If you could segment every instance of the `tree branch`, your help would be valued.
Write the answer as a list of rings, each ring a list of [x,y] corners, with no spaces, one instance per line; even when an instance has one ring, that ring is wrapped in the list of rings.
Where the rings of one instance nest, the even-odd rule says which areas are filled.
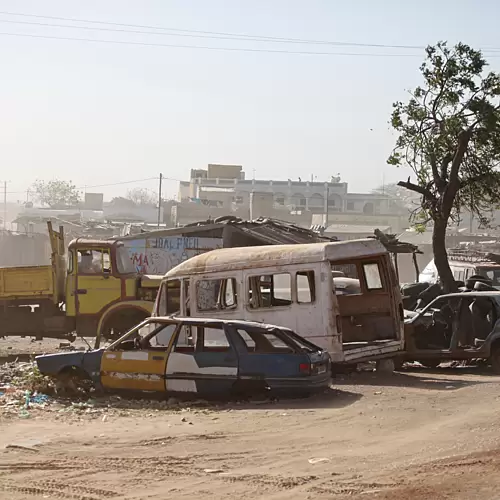
[[[409,181],[401,181],[396,185],[400,186],[417,193],[421,195],[430,200],[432,200],[433,196],[431,192],[427,189],[417,185]]]

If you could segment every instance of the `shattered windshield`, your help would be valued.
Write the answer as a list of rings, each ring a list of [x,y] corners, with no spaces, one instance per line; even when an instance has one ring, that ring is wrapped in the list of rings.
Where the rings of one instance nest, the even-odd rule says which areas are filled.
[[[136,269],[132,261],[126,248],[124,247],[119,247],[116,249],[116,253],[117,269],[119,274],[129,274],[136,273]]]

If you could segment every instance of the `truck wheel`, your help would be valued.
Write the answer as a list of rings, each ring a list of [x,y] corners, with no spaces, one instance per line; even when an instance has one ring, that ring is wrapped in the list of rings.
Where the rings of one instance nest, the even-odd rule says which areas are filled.
[[[500,374],[500,345],[498,344],[491,347],[489,362],[490,362],[492,369],[495,374]]]

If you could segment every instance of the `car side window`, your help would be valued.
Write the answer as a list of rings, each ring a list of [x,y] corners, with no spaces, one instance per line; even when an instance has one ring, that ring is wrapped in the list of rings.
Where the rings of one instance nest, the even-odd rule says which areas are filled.
[[[168,324],[163,327],[158,333],[151,338],[150,343],[151,347],[161,347],[168,348],[172,339],[172,338],[176,331],[178,324]]]
[[[237,331],[246,346],[249,353],[264,354],[289,353],[295,352],[295,349],[290,346],[286,342],[270,331],[265,331],[247,330],[243,328],[238,328]]]
[[[174,352],[183,353],[194,353],[197,341],[197,328],[190,325],[182,325],[175,341],[175,344],[173,350]]]
[[[198,327],[198,337],[197,350],[212,352],[225,352],[230,350],[230,344],[226,334],[222,328],[208,327]]]

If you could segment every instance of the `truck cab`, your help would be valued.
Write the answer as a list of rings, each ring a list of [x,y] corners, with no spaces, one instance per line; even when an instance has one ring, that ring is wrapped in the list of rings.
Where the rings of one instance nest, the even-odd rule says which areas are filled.
[[[149,315],[162,277],[146,276],[138,274],[122,242],[113,240],[97,240],[78,238],[69,243],[68,250],[68,263],[66,285],[66,316],[75,318],[77,333],[84,336],[94,336],[98,333],[106,337],[124,333]]]

